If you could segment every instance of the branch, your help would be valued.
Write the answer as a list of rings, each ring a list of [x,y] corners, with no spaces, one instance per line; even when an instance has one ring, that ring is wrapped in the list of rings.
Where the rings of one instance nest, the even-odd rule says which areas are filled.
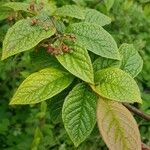
[[[130,105],[126,103],[123,103],[123,104],[127,109],[135,114],[140,117],[148,121],[150,121],[150,115],[146,114],[142,111],[139,110],[133,106]]]
[[[150,147],[143,143],[142,144],[142,150],[150,150]]]
[[[127,109],[135,114],[140,117],[148,121],[150,121],[150,115],[146,114],[142,111],[138,110],[137,108],[126,103],[123,103],[123,104]],[[150,150],[150,147],[147,145],[143,143],[141,143],[142,147],[142,150]]]

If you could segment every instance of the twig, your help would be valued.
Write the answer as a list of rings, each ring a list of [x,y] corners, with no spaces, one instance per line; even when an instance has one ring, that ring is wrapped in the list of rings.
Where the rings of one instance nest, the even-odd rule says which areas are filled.
[[[142,150],[150,150],[150,147],[143,143],[142,144]]]
[[[123,103],[123,104],[127,109],[135,114],[140,117],[148,121],[150,121],[150,115],[146,114],[142,111],[139,110],[133,106],[130,105],[126,103]],[[143,143],[141,143],[142,145],[142,150],[150,150],[150,147],[147,145]]]
[[[123,103],[124,106],[129,110],[138,116],[148,121],[150,121],[150,115],[146,114],[142,111],[139,110],[133,106],[130,105],[126,103]]]

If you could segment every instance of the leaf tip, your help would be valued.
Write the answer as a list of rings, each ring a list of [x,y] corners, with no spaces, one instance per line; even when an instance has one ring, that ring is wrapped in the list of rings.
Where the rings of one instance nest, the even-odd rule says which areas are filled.
[[[20,104],[18,100],[17,101],[14,97],[10,100],[9,105],[19,105]],[[21,104],[22,104],[22,103],[21,102]]]
[[[74,146],[77,148],[79,145],[80,144],[75,144],[74,142]]]
[[[9,105],[14,105],[15,104],[12,100],[11,102],[10,100]]]
[[[138,103],[142,104],[143,102],[141,98],[139,98]]]
[[[9,103],[9,105],[14,105],[19,104],[12,98]]]
[[[79,142],[75,141],[73,141],[74,146],[77,148],[81,143],[82,142],[77,141]]]
[[[5,60],[6,58],[3,54],[1,57],[1,61]]]

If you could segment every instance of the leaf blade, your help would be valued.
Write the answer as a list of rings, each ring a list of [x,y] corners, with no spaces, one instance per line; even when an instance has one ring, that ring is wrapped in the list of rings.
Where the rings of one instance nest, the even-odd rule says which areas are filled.
[[[71,73],[81,79],[87,82],[92,84],[94,83],[94,79],[93,70],[92,64],[89,56],[87,50],[81,47],[76,44],[73,44],[69,45],[69,48],[73,51],[72,53],[68,53],[61,55],[56,56],[56,57],[61,64]]]
[[[11,56],[16,54],[30,49],[34,47],[40,42],[45,39],[52,36],[55,32],[56,30],[51,21],[49,17],[42,15],[44,16],[39,17],[39,20],[41,20],[45,22],[46,23],[40,24],[43,22],[39,22],[41,23],[37,25],[32,25],[32,19],[34,18],[27,19],[23,19],[19,21],[9,29],[6,35],[3,43],[3,47],[2,60],[3,60]],[[46,24],[49,23],[48,30],[45,30],[44,28],[44,24]]]
[[[102,99],[99,99],[97,107],[97,114],[98,126],[104,140],[110,150],[117,150],[132,149],[141,150],[141,144],[140,135],[137,124],[130,112],[121,104],[120,103],[104,99],[100,98]]]
[[[119,68],[121,64],[120,65],[120,61],[106,58],[102,57],[100,57],[96,59],[93,63],[93,67],[95,72],[97,72],[99,70],[111,67],[115,68]]]
[[[121,69],[124,70],[129,73],[132,77],[136,77],[139,73],[140,72],[141,72],[143,65],[143,61],[141,57],[132,44],[127,44],[125,43],[121,45],[119,49],[120,53],[121,53],[122,57]]]
[[[95,94],[90,91],[84,84],[80,83],[81,84],[76,85],[66,98],[63,106],[62,115],[63,120],[65,127],[66,130],[76,147],[82,142],[86,139],[86,138],[91,132],[94,126],[96,121],[95,118],[96,102],[96,98]]]
[[[63,72],[57,69],[51,68],[45,68],[38,72],[32,74],[24,80],[17,90],[12,99],[10,103],[11,104],[33,104],[38,103],[45,100],[50,98],[61,92],[63,90],[70,85],[73,80],[73,77],[69,74],[65,72]]]
[[[65,16],[79,19],[84,19],[85,18],[84,11],[82,8],[76,5],[65,5],[63,6],[59,8],[58,8],[54,14],[60,16],[67,17]]]
[[[107,16],[94,9],[90,9],[88,7],[85,11],[86,16],[85,14],[85,20],[84,21],[89,23],[93,23],[101,26],[104,26],[111,23],[111,18],[110,18]]]
[[[77,43],[92,52],[103,57],[109,58],[111,59],[115,59],[119,60],[120,58],[119,50],[118,49],[117,45],[115,41],[110,34],[106,31],[100,26],[93,24],[85,22],[80,22],[82,23],[75,23],[71,25],[67,28],[67,32],[74,34],[75,34],[76,40]]]
[[[27,12],[31,12],[28,10],[30,6],[30,4],[21,2],[8,2],[4,4],[3,7],[7,7],[12,9],[16,11],[20,11],[21,10]]]
[[[130,103],[137,102],[141,103],[142,102],[140,94],[140,91],[136,83],[132,77],[127,73],[121,70],[122,69],[114,68],[110,68],[112,67],[105,69],[99,71],[95,73],[95,87],[92,88],[101,96],[108,99],[117,101],[122,102],[128,102]]]

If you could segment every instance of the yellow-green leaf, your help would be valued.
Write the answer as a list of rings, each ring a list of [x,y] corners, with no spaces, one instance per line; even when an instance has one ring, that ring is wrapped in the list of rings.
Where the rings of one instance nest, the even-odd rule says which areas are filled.
[[[17,2],[8,2],[4,4],[3,7],[7,7],[12,9],[16,11],[22,10],[23,11],[29,12],[28,8],[29,9],[30,8],[30,4],[29,3]]]
[[[67,87],[68,87],[73,80],[73,76],[68,73],[57,69],[51,68],[45,68],[47,69],[43,69],[40,71],[32,74],[24,80],[22,84],[19,87],[13,97],[10,103],[11,104],[31,104],[38,103],[45,100],[50,98],[54,96],[59,93]]]
[[[56,56],[58,60],[69,72],[86,82],[93,84],[94,82],[93,68],[92,65],[91,60],[88,53],[86,49],[79,46],[75,44],[71,44],[70,46],[69,44],[69,48],[70,48],[72,52],[70,53],[68,53],[61,55]]]
[[[41,14],[41,15],[35,18],[23,19],[14,24],[8,31],[3,42],[3,46],[2,59],[5,59],[11,56],[21,52],[29,50],[34,47],[40,42],[45,39],[50,37],[54,34],[56,30],[51,20],[47,15],[43,14]],[[33,20],[37,20],[37,24],[32,24]]]
[[[95,87],[92,88],[101,96],[105,98],[121,102],[127,102],[132,103],[137,102],[141,103],[142,102],[140,94],[140,90],[139,90],[138,86],[133,78],[127,73],[121,70],[122,69],[114,68],[110,67],[110,68],[100,70],[95,73]]]

